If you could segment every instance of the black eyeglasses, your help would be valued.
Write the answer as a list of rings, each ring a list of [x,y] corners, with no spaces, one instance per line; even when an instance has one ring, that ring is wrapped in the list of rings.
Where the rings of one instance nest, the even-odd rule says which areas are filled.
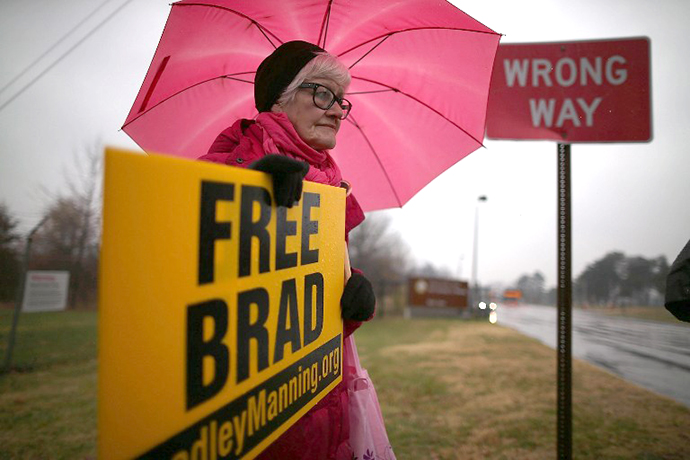
[[[331,108],[336,101],[343,111],[343,115],[339,118],[343,120],[347,117],[353,105],[346,99],[338,97],[328,87],[315,83],[305,83],[299,84],[299,88],[305,89],[309,88],[313,89],[313,101],[315,106],[323,110],[327,110]]]

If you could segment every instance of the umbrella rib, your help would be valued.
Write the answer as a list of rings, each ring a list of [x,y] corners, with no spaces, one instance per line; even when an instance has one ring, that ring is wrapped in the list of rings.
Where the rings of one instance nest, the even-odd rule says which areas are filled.
[[[363,130],[357,122],[353,116],[349,116],[347,119],[359,132],[362,136],[372,152],[378,163],[397,201],[398,207],[402,207],[403,204],[399,197],[397,192],[390,177],[381,160],[375,149]]]
[[[375,49],[388,39],[391,35],[387,35],[368,51],[364,54],[351,65],[350,64],[349,69],[351,69]]]
[[[278,48],[268,36],[264,30],[263,27],[258,24],[258,23],[255,22],[253,23],[262,34],[274,48]]]
[[[434,108],[426,103],[413,96],[402,91],[398,89],[377,81],[361,77],[352,76],[352,78],[364,81],[382,86],[388,88],[393,91],[401,94],[422,105],[435,113],[460,130],[480,145],[478,146],[484,147],[483,143],[477,139],[471,134],[466,130]],[[378,92],[384,92],[383,90]]]
[[[328,28],[330,21],[330,16],[332,4],[333,0],[329,0],[322,22],[317,43],[321,48],[325,49],[326,40],[327,38]]]
[[[278,48],[268,36],[267,33],[271,35],[275,40],[282,44],[284,42],[269,30],[258,22],[245,14],[227,7],[205,3],[198,2],[194,3],[183,3],[177,2],[172,4],[172,6],[180,7],[193,6],[199,6],[206,7],[215,8],[232,13],[244,18],[256,26],[274,48]]]
[[[355,95],[369,94],[387,92],[395,92],[395,90],[393,89],[384,89],[380,90],[365,91],[353,92],[348,92],[347,94],[348,96]]]
[[[156,86],[157,86],[159,80],[170,59],[170,55],[164,57],[159,65],[152,82],[149,87],[146,93],[143,101],[139,109],[138,114],[145,110]]]
[[[372,38],[354,46],[338,54],[339,57],[351,52],[358,48],[367,44],[385,37],[386,38],[390,37],[390,36],[402,33],[423,30],[446,30],[492,35],[501,35],[500,33],[494,32],[479,31],[470,29],[447,27],[419,27],[415,28],[411,28],[398,30],[399,31],[388,32]],[[365,56],[375,49],[381,42],[365,54]],[[358,62],[363,58],[359,58],[357,62]],[[350,68],[352,68],[353,64]]]
[[[237,81],[246,83],[253,84],[253,82],[239,78],[235,78],[234,75],[242,75],[254,73],[255,72],[241,72],[236,74],[223,75],[215,77],[196,83],[185,88],[165,98],[154,105],[146,109],[146,111],[138,114],[135,118],[124,124],[121,129],[123,129],[140,118],[148,113],[154,109],[158,106],[179,95],[191,89],[204,84],[220,79],[229,79]]]

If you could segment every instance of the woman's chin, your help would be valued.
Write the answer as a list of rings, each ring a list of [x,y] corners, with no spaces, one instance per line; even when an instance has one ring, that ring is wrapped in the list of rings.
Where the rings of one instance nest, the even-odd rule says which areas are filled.
[[[327,150],[331,149],[335,147],[336,143],[335,139],[328,139],[320,138],[322,139],[317,139],[311,142],[307,142],[313,149],[318,150]]]

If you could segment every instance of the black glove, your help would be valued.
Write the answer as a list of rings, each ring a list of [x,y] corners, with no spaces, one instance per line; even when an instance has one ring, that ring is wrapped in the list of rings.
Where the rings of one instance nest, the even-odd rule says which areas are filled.
[[[285,206],[289,208],[293,206],[295,202],[299,201],[302,194],[303,180],[310,166],[305,162],[292,159],[283,155],[275,154],[269,154],[251,164],[249,168],[271,174],[273,182],[274,195],[275,201],[277,206]]]
[[[342,317],[347,320],[364,321],[368,319],[373,315],[376,301],[374,292],[371,284],[369,280],[361,274],[355,273],[350,277],[345,286],[341,299]]]

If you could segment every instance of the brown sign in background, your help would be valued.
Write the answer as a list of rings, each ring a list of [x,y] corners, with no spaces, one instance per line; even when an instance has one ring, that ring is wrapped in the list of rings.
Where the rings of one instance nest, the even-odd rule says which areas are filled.
[[[468,283],[464,281],[446,279],[415,277],[408,280],[409,304],[412,306],[437,307],[466,308],[468,305]]]

